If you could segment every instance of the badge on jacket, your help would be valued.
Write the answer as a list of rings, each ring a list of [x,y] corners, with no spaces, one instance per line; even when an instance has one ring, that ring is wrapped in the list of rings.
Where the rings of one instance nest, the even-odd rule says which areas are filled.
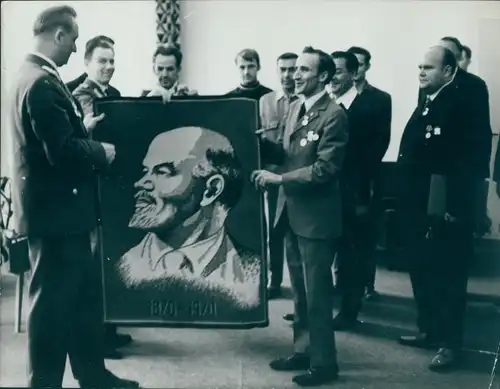
[[[431,125],[427,125],[426,128],[426,132],[425,137],[426,139],[430,139],[433,136],[437,136],[441,135],[441,130],[439,126],[434,127]]]
[[[308,131],[305,137],[301,139],[300,144],[303,148],[304,147],[310,142],[313,142],[318,140],[319,139],[319,135],[315,132],[311,131]]]

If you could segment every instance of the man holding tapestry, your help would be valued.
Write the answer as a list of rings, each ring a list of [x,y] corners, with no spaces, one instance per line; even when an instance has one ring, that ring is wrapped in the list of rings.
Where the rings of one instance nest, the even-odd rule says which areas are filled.
[[[256,186],[263,188],[270,186],[279,186],[278,208],[274,224],[283,223],[286,227],[285,241],[287,258],[294,297],[295,312],[293,329],[294,349],[293,355],[271,361],[270,368],[280,371],[306,370],[305,374],[294,376],[293,381],[302,386],[317,386],[335,380],[338,375],[335,337],[331,327],[332,317],[332,301],[331,296],[333,284],[331,268],[337,247],[337,240],[342,233],[341,206],[339,181],[348,135],[347,115],[326,93],[325,88],[335,73],[335,64],[327,53],[307,46],[297,60],[297,69],[294,75],[296,91],[303,98],[292,103],[284,124],[284,133],[277,142],[262,138],[262,157],[265,162],[281,164],[283,168],[281,174],[260,170],[253,172],[252,179]],[[258,131],[261,135],[265,130]]]
[[[102,291],[100,287],[100,264],[95,253],[96,246],[93,232],[97,225],[96,182],[96,171],[104,169],[115,159],[114,145],[89,140],[89,133],[103,117],[87,116],[83,121],[83,110],[61,79],[57,68],[66,64],[75,50],[79,31],[74,8],[66,6],[56,6],[44,10],[37,18],[33,26],[34,48],[22,65],[13,92],[8,101],[8,116],[12,154],[12,200],[15,211],[13,221],[16,232],[27,236],[32,273],[29,288],[30,306],[28,325],[29,386],[33,388],[61,388],[67,356],[74,374],[82,388],[139,387],[136,382],[118,378],[106,369],[103,356]]]

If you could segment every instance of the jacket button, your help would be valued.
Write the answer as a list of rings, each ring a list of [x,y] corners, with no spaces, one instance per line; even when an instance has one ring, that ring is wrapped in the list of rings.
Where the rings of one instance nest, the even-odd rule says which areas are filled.
[[[78,191],[75,187],[72,191],[74,195],[77,195],[78,193]]]

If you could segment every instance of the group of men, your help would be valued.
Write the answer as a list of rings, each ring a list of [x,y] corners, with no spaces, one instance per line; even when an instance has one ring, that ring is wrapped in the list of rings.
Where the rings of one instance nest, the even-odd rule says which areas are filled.
[[[271,362],[271,368],[281,371],[306,371],[292,379],[301,386],[315,386],[337,379],[338,369],[334,331],[354,328],[365,292],[374,293],[375,260],[374,207],[377,197],[373,187],[389,143],[392,111],[390,95],[368,83],[366,76],[372,59],[368,50],[358,47],[329,54],[308,46],[300,54],[284,53],[276,59],[282,88],[275,92],[259,83],[260,58],[256,50],[244,49],[234,59],[241,75],[241,85],[224,96],[259,99],[261,127],[256,134],[260,140],[264,169],[252,172],[252,183],[268,192],[271,263],[270,297],[280,296],[285,249],[294,298],[293,328],[294,354]],[[118,378],[105,368],[104,357],[116,355],[116,348],[131,341],[129,336],[117,334],[115,327],[106,327],[107,343],[103,340],[102,299],[95,232],[99,219],[95,188],[96,174],[115,160],[114,145],[90,140],[90,133],[104,117],[94,115],[93,102],[100,97],[121,95],[110,83],[114,70],[114,41],[102,35],[87,42],[84,59],[87,73],[66,85],[57,72],[75,51],[78,29],[74,8],[58,5],[41,12],[34,25],[34,48],[21,68],[14,92],[10,97],[8,130],[12,131],[13,166],[12,191],[15,230],[28,237],[32,276],[29,291],[31,303],[28,321],[30,387],[61,387],[67,355],[74,375],[81,387],[139,387],[137,382]],[[404,131],[398,161],[404,180],[399,207],[407,250],[412,259],[411,279],[419,315],[417,336],[400,338],[401,344],[438,349],[429,367],[436,370],[456,365],[462,344],[468,266],[472,252],[473,227],[477,213],[474,207],[476,193],[489,174],[491,136],[487,88],[483,80],[458,68],[464,48],[456,38],[446,37],[426,53],[420,64],[420,92],[417,106]],[[179,82],[183,54],[175,47],[159,46],[153,56],[153,68],[159,84],[142,95],[170,100],[173,96],[198,94]],[[338,264],[336,289],[342,300],[339,314],[332,319],[333,264],[335,256]],[[443,196],[445,205],[429,216],[429,197]],[[494,179],[500,181],[498,151]]]
[[[391,114],[390,96],[366,83],[365,73],[371,56],[364,48],[352,47],[346,52],[334,52],[328,57],[324,52],[308,48],[298,57],[289,53],[278,58],[278,68],[282,78],[282,91],[262,96],[261,105],[263,159],[271,164],[255,176],[256,183],[267,189],[272,203],[277,203],[272,225],[271,248],[272,274],[282,265],[280,245],[284,235],[287,258],[295,304],[294,324],[294,355],[271,362],[271,368],[278,370],[308,370],[307,374],[294,377],[294,382],[309,386],[333,380],[338,372],[332,328],[332,282],[330,269],[335,253],[338,261],[337,285],[341,300],[339,313],[333,320],[333,330],[353,329],[360,309],[363,293],[373,279],[374,223],[372,211],[377,199],[374,184],[379,166],[389,143]],[[492,143],[487,86],[482,79],[463,70],[470,62],[471,53],[455,37],[444,37],[425,54],[419,66],[420,85],[418,103],[404,130],[397,163],[401,178],[397,209],[402,244],[410,260],[410,276],[418,311],[418,335],[400,336],[399,342],[403,345],[433,349],[437,351],[429,366],[434,371],[456,367],[460,359],[463,339],[468,273],[473,253],[474,232],[482,213],[480,196],[490,172],[489,167]],[[493,178],[496,182],[496,193],[500,196],[500,157],[497,149]],[[275,295],[281,278],[271,276],[271,295]],[[303,96],[290,104],[293,94],[290,67],[295,83],[295,93]]]

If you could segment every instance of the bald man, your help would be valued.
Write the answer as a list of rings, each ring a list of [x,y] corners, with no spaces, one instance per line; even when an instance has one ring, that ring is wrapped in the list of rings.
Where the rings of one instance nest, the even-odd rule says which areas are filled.
[[[457,59],[451,51],[440,46],[434,46],[426,53],[420,65],[420,87],[424,100],[414,111],[405,128],[401,142],[398,163],[402,170],[405,181],[402,185],[400,207],[406,247],[411,260],[410,277],[418,311],[418,335],[400,337],[400,344],[424,348],[436,348],[438,352],[429,365],[430,370],[440,370],[457,366],[462,345],[468,274],[467,270],[473,251],[474,206],[475,190],[480,179],[473,163],[478,160],[478,150],[471,139],[476,135],[470,131],[474,121],[468,102],[454,84],[454,76],[457,71]],[[439,201],[430,200],[435,196]]]
[[[189,286],[208,291],[214,288],[231,298],[236,306],[243,308],[255,307],[259,302],[260,256],[238,245],[226,232],[225,223],[228,214],[240,199],[244,182],[240,164],[228,139],[217,132],[198,127],[184,127],[161,133],[152,140],[143,162],[143,175],[136,183],[135,209],[129,221],[129,227],[141,230],[146,233],[141,242],[123,255],[118,266],[123,283],[130,287],[147,283],[167,283],[171,280],[179,280]]]

